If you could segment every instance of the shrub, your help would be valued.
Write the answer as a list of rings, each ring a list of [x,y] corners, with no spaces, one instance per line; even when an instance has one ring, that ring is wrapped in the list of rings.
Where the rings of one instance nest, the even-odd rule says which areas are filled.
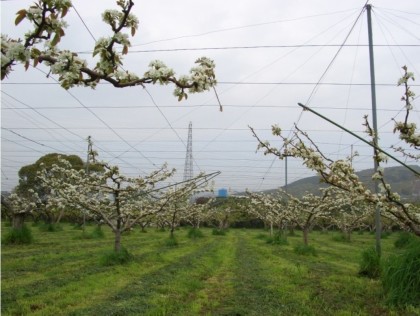
[[[92,238],[95,239],[101,239],[105,237],[104,231],[102,230],[101,226],[96,226],[91,234]]]
[[[415,236],[408,232],[403,232],[401,233],[400,233],[397,239],[394,243],[395,248],[404,248],[409,245],[409,244],[415,240]]]
[[[200,238],[204,237],[204,235],[201,230],[200,230],[196,228],[191,228],[188,230],[187,237],[193,239]]]
[[[17,229],[13,228],[7,233],[3,239],[4,244],[29,244],[33,242],[33,238],[31,230],[25,224],[21,229]]]
[[[316,250],[313,246],[309,245],[299,244],[294,247],[294,252],[300,255],[311,255],[315,256],[317,255]]]
[[[169,238],[165,240],[165,246],[170,247],[174,247],[178,246],[178,242],[174,236],[170,236]]]
[[[382,231],[381,234],[381,238],[384,239],[388,238],[391,234],[391,232],[387,231]]]
[[[133,257],[123,246],[119,252],[114,251],[114,250],[106,252],[101,258],[100,263],[101,265],[106,266],[118,265],[125,264],[129,262],[133,259]]]
[[[288,245],[288,243],[287,236],[283,233],[281,232],[277,232],[272,236],[268,237],[266,241],[269,244],[284,245]]]
[[[402,254],[390,256],[383,264],[383,270],[381,278],[388,304],[398,306],[404,306],[409,305],[420,306],[420,244],[417,240],[410,243]]]
[[[373,246],[362,251],[361,256],[360,266],[358,274],[361,276],[365,276],[374,279],[379,277],[381,269],[380,264],[380,257],[375,248]]]
[[[63,229],[61,225],[57,224],[48,223],[44,223],[39,226],[40,231],[47,232],[55,232],[62,231]]]
[[[259,233],[255,238],[258,239],[265,240],[269,237],[264,233]]]
[[[222,229],[213,228],[212,233],[212,235],[226,235],[226,230]]]
[[[332,239],[333,241],[342,242],[350,242],[350,241],[349,237],[342,233],[334,235],[333,235]]]

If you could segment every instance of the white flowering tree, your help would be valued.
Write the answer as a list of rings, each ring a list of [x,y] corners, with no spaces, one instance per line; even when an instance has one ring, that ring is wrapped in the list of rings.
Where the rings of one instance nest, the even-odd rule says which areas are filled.
[[[191,69],[189,75],[175,76],[175,72],[161,61],[157,60],[151,62],[148,69],[142,76],[123,69],[123,55],[127,54],[130,46],[129,34],[134,37],[139,25],[137,17],[131,13],[134,4],[133,0],[117,0],[118,10],[106,10],[102,15],[102,19],[110,28],[111,34],[107,37],[102,37],[96,41],[93,51],[93,55],[97,60],[96,65],[90,67],[87,61],[79,57],[75,52],[60,49],[59,44],[61,39],[64,35],[67,24],[64,18],[72,6],[72,2],[68,0],[39,0],[27,9],[23,9],[17,12],[15,25],[26,19],[33,27],[24,35],[24,40],[11,38],[6,35],[1,34],[1,80],[7,77],[17,63],[22,63],[27,70],[31,64],[35,67],[40,63],[49,67],[51,74],[57,75],[61,86],[66,89],[76,86],[84,86],[94,88],[102,80],[107,82],[119,88],[149,84],[157,84],[165,85],[171,83],[175,85],[174,95],[180,100],[188,97],[187,93],[199,93],[214,87],[216,83],[214,70],[215,66],[213,61],[205,57],[196,60],[196,66]]]
[[[98,218],[111,228],[115,236],[114,249],[117,252],[121,251],[121,237],[124,232],[129,230],[144,218],[162,211],[165,205],[171,201],[169,195],[158,200],[151,194],[157,190],[159,184],[173,174],[175,170],[167,170],[166,165],[144,177],[132,178],[121,175],[118,166],[110,166],[104,163],[104,172],[87,174],[84,170],[72,170],[66,160],[61,160],[59,164],[54,165],[48,172],[41,172],[39,176],[44,184],[52,189],[57,205],[63,205],[87,212],[89,216]]]
[[[374,158],[379,166],[377,172],[373,174],[372,179],[379,182],[380,192],[376,193],[370,191],[364,183],[358,177],[351,163],[353,157],[349,157],[335,161],[325,156],[308,134],[296,126],[295,132],[292,137],[288,138],[282,135],[282,131],[278,125],[271,126],[273,135],[280,137],[284,144],[281,148],[272,147],[269,142],[261,140],[252,128],[250,128],[253,135],[258,141],[258,149],[262,149],[265,154],[271,154],[283,159],[288,156],[292,156],[302,159],[304,165],[308,168],[317,172],[322,181],[347,192],[353,196],[363,197],[364,200],[382,208],[382,215],[395,221],[402,227],[412,231],[420,237],[420,207],[411,203],[403,203],[400,196],[395,192],[393,192],[391,186],[385,181],[384,174],[383,163],[387,161],[387,157],[377,146],[374,150]],[[399,80],[398,84],[404,84],[405,88],[405,93],[402,99],[406,104],[406,117],[404,121],[395,123],[394,132],[398,132],[402,140],[412,148],[418,151],[420,143],[420,134],[417,130],[416,124],[408,121],[410,111],[412,110],[411,102],[414,98],[414,94],[411,90],[408,84],[409,80],[414,80],[413,74],[407,71],[407,67],[402,67],[405,71],[405,75]],[[364,122],[367,132],[370,137],[374,137],[374,132],[365,115]],[[400,148],[395,149],[418,160],[418,156],[410,154]]]
[[[288,197],[288,201],[286,205],[286,212],[289,216],[289,220],[297,225],[303,231],[303,243],[307,246],[309,242],[309,233],[318,220],[327,218],[331,216],[330,208],[331,204],[336,198],[336,189],[333,187],[329,187],[325,189],[321,189],[321,194],[320,196],[310,193],[306,193],[302,198],[298,198],[286,193]]]
[[[14,192],[8,196],[1,196],[2,212],[6,211],[12,220],[12,228],[18,230],[22,230],[24,223],[26,217],[33,214],[39,210],[39,205],[42,203],[37,193],[33,190],[29,189],[26,195],[21,195]]]
[[[284,223],[290,219],[287,212],[286,205],[286,200],[282,198],[279,194],[270,194],[247,192],[249,201],[245,206],[245,210],[251,215],[256,217],[264,222],[264,225],[270,227],[270,236],[273,236],[273,229],[275,225],[280,229],[282,228]]]
[[[371,203],[366,203],[363,196],[353,196],[342,190],[336,190],[336,198],[332,200],[329,209],[331,215],[326,221],[339,228],[347,241],[351,241],[351,234],[356,228],[365,227],[364,223],[368,220],[372,219],[374,215],[374,207]]]
[[[200,228],[201,223],[208,221],[210,218],[210,212],[208,200],[207,199],[206,203],[201,203],[201,204],[196,202],[192,203],[188,203],[188,204],[185,209],[185,213],[182,219],[193,227],[193,228],[198,229]]]
[[[158,220],[161,224],[170,228],[170,237],[173,238],[176,227],[180,225],[180,222],[187,219],[198,215],[191,202],[191,196],[196,193],[199,187],[207,183],[209,176],[202,173],[197,176],[189,180],[173,185],[165,191],[163,195],[157,198],[159,205],[162,200],[168,200],[171,202],[162,204],[162,211],[158,215]]]

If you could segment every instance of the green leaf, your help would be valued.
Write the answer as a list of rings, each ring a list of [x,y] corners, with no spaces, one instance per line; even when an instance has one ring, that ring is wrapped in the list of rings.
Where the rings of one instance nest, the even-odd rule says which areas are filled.
[[[61,18],[65,17],[65,15],[66,15],[68,11],[68,7],[64,7],[61,14]]]
[[[25,10],[21,10],[17,12],[17,16],[15,20],[15,25],[17,25],[26,17],[27,11]]]
[[[124,45],[122,52],[123,55],[126,55],[128,52],[128,46],[126,45]]]
[[[131,36],[134,36],[136,32],[136,28],[135,27],[131,27]]]
[[[55,35],[51,43],[52,46],[54,46],[59,42],[61,38],[59,33],[55,33]]]

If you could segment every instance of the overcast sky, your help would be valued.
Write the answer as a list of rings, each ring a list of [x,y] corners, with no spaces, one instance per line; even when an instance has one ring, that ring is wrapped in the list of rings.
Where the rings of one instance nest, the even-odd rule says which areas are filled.
[[[206,56],[216,61],[217,89],[224,110],[220,112],[214,91],[190,96],[187,101],[178,102],[172,94],[173,86],[153,86],[119,89],[103,83],[94,90],[87,88],[76,88],[66,91],[45,75],[46,68],[24,70],[19,64],[1,86],[2,190],[10,190],[18,183],[17,172],[22,166],[33,163],[41,156],[53,152],[76,154],[85,159],[87,146],[85,139],[90,135],[101,159],[119,165],[128,176],[143,175],[166,163],[179,171],[173,182],[183,177],[189,121],[193,126],[193,141],[194,173],[222,171],[215,181],[216,189],[227,188],[233,191],[273,189],[285,184],[285,162],[256,151],[257,143],[247,126],[255,128],[260,137],[280,146],[281,142],[270,134],[271,124],[279,124],[288,136],[295,123],[309,133],[326,155],[334,159],[349,156],[352,148],[360,153],[353,163],[357,170],[369,169],[373,165],[370,148],[309,112],[303,112],[297,103],[304,103],[340,124],[364,137],[363,116],[367,113],[371,118],[371,108],[367,24],[365,0],[338,1],[328,0],[195,1],[189,0],[136,1],[133,10],[140,22],[139,30],[132,40],[133,46],[124,61],[124,68],[142,75],[151,60],[161,59],[179,74],[187,73],[198,57]],[[404,119],[404,104],[400,100],[404,90],[396,85],[404,64],[420,78],[420,1],[372,0],[373,10],[372,15],[377,91],[378,123],[381,145],[386,149],[399,141],[392,133],[393,125],[392,118]],[[74,51],[94,64],[91,55],[96,39],[111,33],[100,18],[104,9],[117,8],[114,0],[73,0],[74,8],[67,16],[69,26],[59,47]],[[1,1],[1,33],[23,38],[30,25],[24,23],[14,27],[15,13],[33,2],[21,1]],[[288,176],[289,182],[311,175],[298,159],[290,158]],[[411,120],[420,124],[420,114],[417,98]],[[420,87],[416,80],[412,90],[420,96]]]

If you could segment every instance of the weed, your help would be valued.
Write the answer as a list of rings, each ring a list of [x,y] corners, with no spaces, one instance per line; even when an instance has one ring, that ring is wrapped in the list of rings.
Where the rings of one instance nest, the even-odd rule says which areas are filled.
[[[13,228],[7,233],[3,239],[4,244],[28,244],[32,243],[33,239],[32,233],[30,229],[25,225],[20,229],[17,229]]]
[[[412,242],[402,254],[390,256],[384,263],[381,279],[386,295],[387,301],[390,305],[401,306],[411,305],[420,306],[420,243],[416,242]]]
[[[101,226],[96,226],[91,234],[92,238],[95,239],[101,239],[105,237],[104,231],[102,230]]]
[[[361,276],[365,276],[374,279],[378,278],[380,274],[381,269],[380,264],[380,257],[375,248],[373,246],[362,251],[361,256],[360,266],[358,274]]]
[[[204,237],[204,235],[201,230],[200,230],[196,228],[192,228],[188,230],[187,237],[193,239],[200,238]]]
[[[381,238],[384,239],[388,238],[391,234],[391,232],[387,231],[382,231],[381,234]]]
[[[342,242],[350,242],[350,238],[344,234],[342,233],[341,233],[337,235],[333,235],[332,238],[333,241]]]
[[[178,242],[176,238],[173,236],[170,237],[164,241],[165,246],[170,247],[174,247],[178,246]]]
[[[317,256],[317,254],[316,250],[313,246],[309,245],[299,244],[294,247],[294,252],[300,255],[310,255]]]
[[[395,241],[394,244],[395,248],[404,248],[409,245],[409,244],[415,240],[415,238],[411,233],[407,232],[401,232],[398,237]]]
[[[226,230],[224,229],[220,229],[214,228],[212,231],[212,235],[226,235]]]
[[[258,233],[260,234],[257,234],[255,238],[258,239],[262,240],[266,240],[268,238],[267,234],[263,233]]]
[[[113,251],[115,250],[109,251],[107,251],[102,257],[100,261],[101,266],[109,266],[125,264],[129,262],[133,259],[133,257],[123,246],[119,252]]]
[[[63,229],[61,225],[57,224],[48,223],[44,223],[39,226],[40,231],[45,232],[55,232],[62,231]]]
[[[287,235],[281,232],[277,232],[272,236],[268,237],[266,241],[269,244],[284,245],[288,245]]]

